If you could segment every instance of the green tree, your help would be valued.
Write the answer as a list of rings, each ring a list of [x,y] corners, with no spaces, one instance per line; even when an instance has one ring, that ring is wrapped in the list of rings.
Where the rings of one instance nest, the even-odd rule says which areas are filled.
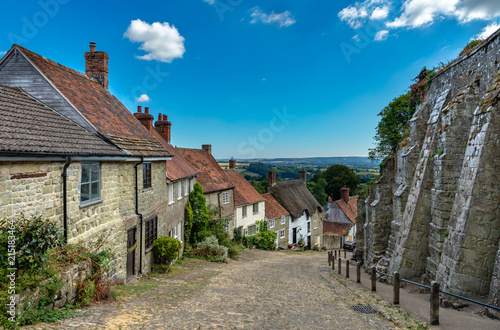
[[[307,182],[307,187],[311,192],[316,199],[320,204],[320,205],[324,205],[326,203],[328,195],[327,195],[325,191],[327,186],[327,182],[326,181],[323,177],[318,177],[315,181],[311,180]]]
[[[189,242],[190,240],[191,232],[193,224],[193,213],[191,205],[192,204],[188,201],[186,204],[185,211],[185,218],[184,222],[185,226],[184,237],[185,242]]]
[[[377,115],[381,117],[376,129],[376,134],[374,138],[376,142],[376,147],[369,150],[369,157],[373,160],[385,157],[396,152],[399,143],[408,132],[409,122],[415,111],[415,107],[410,106],[410,92],[409,92],[396,98]]]
[[[322,174],[327,183],[325,191],[327,195],[332,197],[335,200],[341,199],[340,190],[344,185],[349,188],[351,193],[355,192],[360,182],[359,178],[356,177],[354,170],[344,165],[336,164],[327,168],[327,170]]]
[[[193,219],[189,243],[195,243],[199,242],[203,240],[207,234],[207,225],[209,217],[209,210],[206,204],[206,199],[204,194],[203,189],[200,183],[197,181],[194,185],[194,190],[190,193],[189,200],[192,210],[193,215]]]

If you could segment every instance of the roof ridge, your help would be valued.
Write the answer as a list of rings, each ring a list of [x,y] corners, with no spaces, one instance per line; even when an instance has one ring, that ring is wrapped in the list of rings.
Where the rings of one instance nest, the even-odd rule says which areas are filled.
[[[43,60],[49,64],[55,66],[68,72],[89,80],[97,84],[103,88],[103,89],[109,93],[97,80],[91,77],[90,77],[83,73],[69,67],[63,65],[53,60],[47,58],[42,55],[39,54],[28,49],[17,44],[14,44],[13,47],[18,49],[22,52],[24,52],[29,53],[24,55],[32,55],[40,57]]]

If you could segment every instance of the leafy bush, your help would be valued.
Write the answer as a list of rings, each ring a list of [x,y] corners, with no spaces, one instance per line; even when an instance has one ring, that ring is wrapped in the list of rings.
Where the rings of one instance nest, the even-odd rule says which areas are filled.
[[[219,245],[218,239],[214,236],[206,237],[205,240],[196,244],[196,248],[192,250],[192,253],[200,257],[202,257],[211,261],[220,262],[227,262],[228,252],[228,248],[224,246]]]
[[[193,224],[193,213],[192,209],[191,204],[188,200],[185,209],[185,215],[184,226],[185,224],[184,238],[185,242],[189,242],[191,234],[191,232]]]
[[[47,259],[46,254],[47,251],[57,246],[61,246],[64,241],[62,230],[58,228],[59,226],[54,222],[43,219],[40,216],[27,218],[22,213],[15,221],[12,229],[14,230],[16,239],[15,240],[16,261],[18,269],[28,269],[33,267],[37,267],[44,263]],[[11,225],[5,218],[0,221],[0,262],[3,266],[7,267],[8,258],[7,253],[8,243],[10,234],[8,230]]]
[[[189,242],[194,243],[200,242],[206,238],[206,236],[203,232],[207,230],[207,225],[209,217],[209,210],[206,204],[206,199],[203,193],[203,189],[200,183],[196,182],[194,185],[193,190],[190,194],[189,201],[192,208],[193,216],[193,222]]]
[[[253,235],[247,236],[243,239],[243,243],[246,247],[251,248],[254,246],[259,249],[266,250],[272,250],[276,249],[276,243],[277,233],[270,231],[263,231]]]
[[[154,260],[156,264],[166,265],[170,265],[175,258],[177,257],[181,247],[180,243],[177,239],[166,236],[164,236],[156,239],[153,244]]]
[[[234,260],[238,260],[238,250],[236,246],[232,245],[228,248],[228,254],[229,258],[230,258]]]
[[[475,47],[483,43],[485,41],[482,39],[477,39],[469,42],[460,53],[459,55],[463,55],[465,54],[469,55]]]

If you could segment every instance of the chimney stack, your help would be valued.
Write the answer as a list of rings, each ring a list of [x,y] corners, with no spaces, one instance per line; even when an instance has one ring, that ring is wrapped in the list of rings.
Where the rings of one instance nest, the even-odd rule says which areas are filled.
[[[307,173],[305,169],[301,169],[300,171],[299,169],[298,176],[299,174],[299,179],[303,181],[305,184],[307,180]]]
[[[205,144],[207,145],[202,145],[202,149],[206,151],[210,154],[212,154],[212,146],[209,144]]]
[[[328,196],[328,198],[327,202],[329,203],[333,202],[332,197],[330,196]]]
[[[236,167],[236,160],[233,158],[232,157],[229,161],[229,168],[231,169],[235,169]]]
[[[346,188],[345,184],[344,187],[340,189],[341,194],[341,198],[343,199],[345,203],[348,203],[349,201],[349,188]]]
[[[268,187],[272,187],[271,186],[276,183],[276,172],[274,171],[268,171]]]
[[[167,141],[169,144],[171,141],[171,122],[167,121],[167,115],[163,115],[160,113],[158,117],[158,119],[155,124],[155,128]]]
[[[148,107],[144,108],[146,113],[142,113],[142,111],[141,106],[137,106],[137,111],[134,115],[146,128],[150,133],[153,128],[152,123],[153,123],[154,117],[150,114],[149,113],[149,109]]]
[[[107,53],[102,51],[96,51],[96,46],[95,42],[90,42],[90,51],[85,53],[85,74],[90,77],[95,79],[107,90],[109,86],[108,77],[108,63],[109,57]]]

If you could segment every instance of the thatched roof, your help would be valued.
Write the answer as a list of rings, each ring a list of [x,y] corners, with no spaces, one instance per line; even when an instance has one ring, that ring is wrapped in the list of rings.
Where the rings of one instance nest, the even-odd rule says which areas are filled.
[[[322,207],[308,189],[302,180],[298,179],[299,180],[279,181],[277,182],[270,187],[270,191],[279,203],[291,214],[293,218],[300,218],[305,210],[311,217],[316,211],[322,213]]]

